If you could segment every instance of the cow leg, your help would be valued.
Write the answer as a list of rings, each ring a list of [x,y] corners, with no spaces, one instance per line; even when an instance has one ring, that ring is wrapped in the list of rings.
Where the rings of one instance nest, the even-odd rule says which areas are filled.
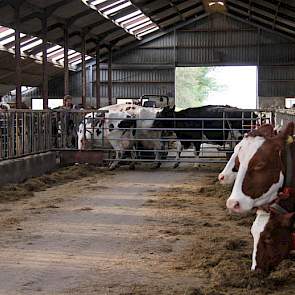
[[[116,150],[116,155],[115,159],[111,164],[109,169],[112,170],[117,169],[115,168],[119,167],[119,163],[121,158],[122,158],[123,154],[122,151],[118,150]]]
[[[194,155],[196,159],[196,161],[199,157],[201,144],[199,143],[194,143]],[[201,167],[200,166],[200,163],[194,163],[194,167],[197,168]]]
[[[131,156],[131,160],[132,160],[129,166],[130,171],[131,170],[135,170],[135,166],[136,162],[135,161],[136,157],[136,153],[135,146],[132,147]]]
[[[176,144],[177,147],[176,158],[175,157],[176,162],[173,167],[174,168],[175,168],[179,167],[180,161],[181,152],[183,151],[183,146],[181,142],[182,141],[177,141]]]
[[[155,157],[155,162],[152,167],[154,169],[156,169],[160,167],[161,165],[161,154],[159,150],[161,149],[161,143],[160,141],[156,141],[154,145],[154,147],[155,153],[154,151]]]

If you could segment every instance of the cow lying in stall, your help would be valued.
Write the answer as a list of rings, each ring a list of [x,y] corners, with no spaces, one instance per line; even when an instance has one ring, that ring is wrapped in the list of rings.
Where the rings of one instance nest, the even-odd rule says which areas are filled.
[[[131,157],[133,161],[130,168],[134,168],[135,163],[134,159],[135,155],[134,149],[138,142],[147,150],[154,150],[155,158],[154,168],[160,167],[160,154],[159,150],[161,149],[161,131],[154,130],[150,130],[153,126],[154,120],[158,113],[163,109],[157,108],[148,108],[133,104],[118,104],[100,108],[94,115],[90,114],[85,116],[85,125],[83,121],[79,126],[78,135],[78,149],[85,149],[85,140],[96,139],[101,146],[103,142],[104,147],[110,147],[116,151],[116,157],[109,169],[115,169],[119,164],[120,160],[123,156],[125,150],[131,150]],[[102,119],[103,112],[106,116]]]
[[[294,123],[289,123],[286,129],[277,135],[274,131],[271,125],[265,125],[252,132],[241,141],[225,168],[219,176],[220,181],[226,183],[235,182],[232,193],[227,202],[227,207],[231,210],[238,213],[245,212],[258,207],[256,218],[252,226],[251,231],[254,240],[254,244],[252,258],[252,270],[260,270],[267,273],[277,266],[283,259],[287,257],[292,248],[293,226],[295,215],[295,199],[293,177],[292,179],[295,163],[293,156],[295,155],[295,146],[293,142]]]
[[[178,141],[177,148],[175,168],[179,166],[179,161],[182,150],[193,146],[195,151],[195,156],[199,155],[203,137],[204,135],[212,144],[223,145],[229,138],[237,140],[242,138],[242,134],[245,126],[248,128],[256,123],[257,116],[251,112],[244,112],[244,120],[242,120],[242,111],[234,107],[218,105],[209,105],[201,107],[190,108],[177,112],[175,112],[174,108],[164,108],[162,112],[159,114],[158,118],[153,127],[160,128],[177,128],[174,132],[176,135]],[[191,118],[196,119],[201,118],[205,118],[205,120],[179,120],[180,119]],[[162,118],[171,118],[171,120],[159,120]],[[223,120],[225,113],[227,117]]]

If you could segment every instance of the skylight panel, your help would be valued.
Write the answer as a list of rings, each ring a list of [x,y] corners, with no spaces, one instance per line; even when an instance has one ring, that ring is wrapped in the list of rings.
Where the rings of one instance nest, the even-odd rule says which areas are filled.
[[[141,28],[145,27],[150,24],[152,24],[152,21],[148,21],[131,29],[130,32],[133,32]]]
[[[127,29],[131,31],[130,29],[139,25],[148,21],[149,21],[149,18],[148,18],[144,16],[145,17],[142,17],[137,20],[136,19],[132,21],[132,23],[124,27]]]
[[[47,55],[48,58],[50,58],[55,55],[59,53],[63,53],[63,48],[60,49],[53,52],[51,52],[48,54]]]
[[[68,58],[71,59],[81,54],[79,53],[81,52],[75,52],[73,53],[68,55]]]
[[[21,40],[20,41],[22,55],[25,51],[27,53],[32,51],[36,51],[36,54],[29,56],[40,59],[43,55],[42,46],[40,46],[43,42],[43,40],[37,37],[33,37],[22,33],[20,33]],[[0,45],[5,46],[8,50],[8,47],[15,50],[15,33],[14,29],[8,28],[0,25]],[[54,63],[59,63],[64,61],[64,48],[58,44],[48,43],[47,54],[48,61]],[[68,50],[69,63],[71,66],[75,66],[81,62],[76,59],[81,57],[81,53],[71,49]],[[86,61],[92,58],[86,54]],[[100,1],[102,3],[108,0]]]
[[[141,37],[148,34],[153,32],[159,29],[157,28],[159,27],[156,27],[151,29],[138,34],[139,37]]]
[[[0,42],[0,44],[4,46],[9,43],[14,41],[15,40],[15,36],[13,34],[13,36],[6,38]]]
[[[0,33],[0,38],[2,38],[12,34],[14,34],[14,30],[12,29],[8,29]]]
[[[52,52],[62,48],[60,45],[56,45],[48,49],[47,50],[47,54],[51,53]]]
[[[31,49],[36,46],[42,43],[43,41],[40,39],[37,40],[22,47],[21,46],[21,51],[25,51]]]
[[[140,40],[142,35],[137,34],[137,27],[142,28],[139,26],[145,23],[147,24],[154,24],[153,31],[159,29],[158,25],[156,24],[147,16],[139,9],[133,5],[132,1],[128,0],[119,0],[115,1],[111,0],[102,1],[102,0],[89,1],[85,0],[80,0],[93,9],[98,11],[101,15],[110,20],[118,26],[124,29],[128,33],[134,36]],[[126,15],[124,15],[124,11],[126,11]],[[116,14],[118,18],[116,20]],[[152,30],[148,30],[149,32]]]
[[[116,20],[117,23],[122,23],[126,20],[128,20],[134,17],[134,16],[138,16],[138,15],[143,13],[139,10],[136,11],[131,13],[126,15],[126,16],[121,17],[117,19]]]
[[[81,63],[81,59],[76,61],[75,61],[70,64],[73,66],[75,66]],[[89,56],[88,55],[85,59],[86,61],[92,58]]]
[[[95,6],[96,5],[100,4],[107,1],[108,0],[96,0],[90,3],[90,4]]]
[[[127,0],[119,0],[116,2],[108,4],[108,2],[106,2],[106,6],[104,6],[98,10],[103,11],[113,8],[112,7],[117,5],[126,1]]]
[[[123,5],[116,6],[116,7],[105,12],[106,15],[109,15],[114,13],[118,11],[131,5],[133,4],[131,2],[127,2],[125,3],[121,4]]]

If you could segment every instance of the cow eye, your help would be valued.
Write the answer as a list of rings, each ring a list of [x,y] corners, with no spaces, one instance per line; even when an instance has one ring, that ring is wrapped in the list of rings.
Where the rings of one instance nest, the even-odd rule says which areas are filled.
[[[263,162],[259,162],[261,163],[257,163],[254,167],[253,169],[256,170],[261,170],[265,167],[265,163]]]
[[[234,166],[232,170],[232,172],[238,172],[238,167]]]
[[[271,237],[267,237],[264,239],[264,243],[267,244],[272,244],[272,240]]]

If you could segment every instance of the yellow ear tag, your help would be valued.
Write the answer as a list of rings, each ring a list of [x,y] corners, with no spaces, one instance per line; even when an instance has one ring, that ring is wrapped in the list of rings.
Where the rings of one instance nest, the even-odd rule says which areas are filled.
[[[294,142],[294,140],[292,136],[288,136],[287,140],[287,144],[290,144]]]

